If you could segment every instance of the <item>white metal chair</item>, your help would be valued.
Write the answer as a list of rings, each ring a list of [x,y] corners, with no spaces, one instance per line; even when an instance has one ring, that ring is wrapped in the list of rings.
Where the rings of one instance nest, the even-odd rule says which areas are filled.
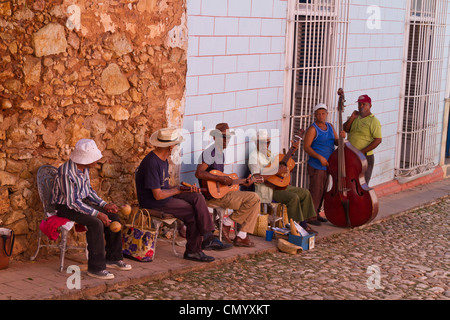
[[[223,227],[223,220],[227,210],[226,208],[210,205],[207,206],[213,210],[212,217],[217,229],[218,229],[219,233],[219,240],[222,241]]]
[[[55,206],[51,204],[52,191],[54,183],[54,180],[57,174],[57,168],[50,165],[42,165],[37,172],[37,182],[38,192],[44,209],[43,218],[41,221],[47,219],[56,214]],[[30,260],[34,260],[38,255],[40,248],[45,247],[56,248],[60,248],[60,264],[59,271],[62,272],[64,267],[64,260],[65,254],[68,249],[79,249],[86,250],[86,257],[87,255],[87,246],[83,247],[77,246],[67,246],[67,237],[75,222],[71,221],[72,222],[60,227],[59,226],[60,238],[59,243],[53,244],[46,244],[42,243],[42,232],[39,227],[38,245],[34,255],[30,257]]]

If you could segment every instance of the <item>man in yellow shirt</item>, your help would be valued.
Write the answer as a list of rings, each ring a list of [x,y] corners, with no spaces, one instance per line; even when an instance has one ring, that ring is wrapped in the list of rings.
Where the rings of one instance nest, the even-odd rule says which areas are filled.
[[[374,164],[374,154],[373,150],[382,142],[381,126],[380,122],[371,112],[372,103],[371,98],[367,95],[361,95],[358,99],[358,111],[354,111],[348,120],[344,123],[343,127],[344,131],[348,133],[348,140],[351,144],[362,152],[366,156],[368,163],[368,167],[365,173],[365,179],[367,184],[369,184]]]

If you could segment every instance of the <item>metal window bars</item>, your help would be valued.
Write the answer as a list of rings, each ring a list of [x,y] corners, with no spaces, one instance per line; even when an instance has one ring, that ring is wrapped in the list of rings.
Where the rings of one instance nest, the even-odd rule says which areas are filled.
[[[404,64],[404,92],[401,102],[401,110],[399,114],[399,140],[396,160],[395,175],[399,178],[410,178],[433,169],[439,152],[438,140],[439,111],[442,73],[444,56],[445,36],[447,9],[447,0],[410,0],[409,16],[406,33],[409,37]]]
[[[284,136],[288,135],[290,141],[299,129],[307,129],[313,121],[312,108],[319,103],[324,103],[330,108],[328,121],[337,124],[337,117],[333,107],[337,105],[337,89],[344,86],[347,45],[349,1],[323,0],[290,0],[288,11],[287,31],[286,86],[285,99],[289,104],[289,126],[285,126]],[[296,165],[292,173],[292,184],[301,187],[305,187],[309,184],[306,169],[308,156],[301,147],[293,156]]]

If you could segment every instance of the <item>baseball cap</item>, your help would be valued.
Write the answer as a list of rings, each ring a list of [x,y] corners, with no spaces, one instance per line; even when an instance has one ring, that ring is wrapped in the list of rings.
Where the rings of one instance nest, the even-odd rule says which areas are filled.
[[[367,95],[363,95],[359,96],[357,101],[356,102],[360,103],[364,103],[366,102],[371,104],[371,98]]]
[[[313,112],[314,114],[317,110],[321,109],[323,109],[327,110],[327,106],[325,104],[321,103],[317,104],[315,107],[314,105]]]

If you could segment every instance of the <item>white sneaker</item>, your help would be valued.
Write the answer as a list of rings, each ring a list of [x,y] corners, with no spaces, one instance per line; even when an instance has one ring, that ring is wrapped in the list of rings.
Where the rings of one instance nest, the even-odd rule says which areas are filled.
[[[115,278],[114,274],[113,274],[106,270],[102,270],[100,271],[95,272],[87,271],[87,273],[88,275],[94,278],[105,280],[115,279],[113,278]]]
[[[120,261],[107,261],[106,264],[107,267],[110,268],[116,269],[124,271],[130,270],[132,269],[131,265],[127,264],[122,260],[118,260]]]

